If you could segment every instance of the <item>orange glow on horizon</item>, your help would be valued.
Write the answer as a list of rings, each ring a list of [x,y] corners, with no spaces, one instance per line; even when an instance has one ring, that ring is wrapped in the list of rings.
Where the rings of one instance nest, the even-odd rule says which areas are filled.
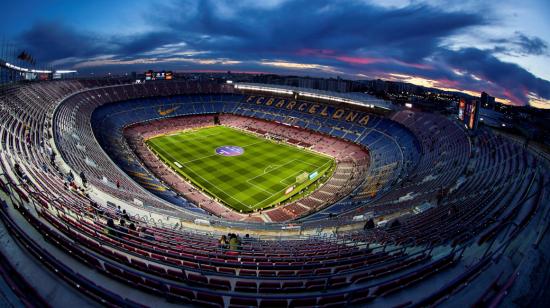
[[[472,96],[479,97],[481,96],[481,92],[477,91],[460,89],[447,85],[443,82],[439,80],[436,80],[402,74],[390,73],[388,79],[392,81],[396,81],[405,82],[417,85],[426,87],[439,89],[444,91],[448,91],[464,93]],[[529,99],[529,105],[541,109],[550,109],[550,100],[543,99],[537,96],[533,93],[529,93],[528,97]],[[508,105],[520,105],[507,98],[496,97],[495,100],[500,103]]]

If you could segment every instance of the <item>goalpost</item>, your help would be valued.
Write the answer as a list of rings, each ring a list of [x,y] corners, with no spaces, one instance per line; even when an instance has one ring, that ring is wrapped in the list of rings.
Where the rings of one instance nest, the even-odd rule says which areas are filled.
[[[303,183],[307,180],[309,176],[308,172],[304,172],[302,173],[297,176],[296,177],[296,183],[299,184]]]

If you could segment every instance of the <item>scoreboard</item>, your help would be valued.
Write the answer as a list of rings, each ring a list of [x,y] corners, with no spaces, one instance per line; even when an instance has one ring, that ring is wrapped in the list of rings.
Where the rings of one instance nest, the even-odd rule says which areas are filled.
[[[152,70],[149,70],[145,72],[145,79],[146,81],[155,80],[173,80],[173,72],[171,71],[160,71],[156,72]]]
[[[459,109],[458,116],[459,120],[463,121],[464,119],[464,114],[466,106],[466,103],[464,99],[462,97],[459,102]]]
[[[466,102],[464,99],[461,99],[459,103],[458,114],[458,118],[467,128],[472,129],[476,129],[478,125],[479,119],[479,112],[480,104],[479,100],[474,100]]]

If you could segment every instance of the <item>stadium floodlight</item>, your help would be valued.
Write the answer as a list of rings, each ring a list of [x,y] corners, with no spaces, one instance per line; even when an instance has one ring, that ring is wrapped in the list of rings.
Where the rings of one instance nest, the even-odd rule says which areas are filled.
[[[55,73],[61,74],[76,73],[78,72],[75,70],[56,70]]]
[[[49,74],[53,72],[49,70],[40,70],[30,69],[11,64],[11,63],[6,62],[5,65],[8,68],[22,72],[33,73],[44,73]]]
[[[26,72],[28,72],[28,69],[24,68],[11,64],[7,62],[5,64],[6,67],[16,70]]]
[[[332,101],[354,105],[370,107],[371,108],[375,108],[375,104],[365,104],[365,102],[360,101],[343,97],[333,96],[324,94],[320,94],[311,92],[302,91],[298,93],[301,96],[319,99],[330,101]],[[385,109],[390,109],[382,106],[377,106],[377,107]]]
[[[293,91],[289,90],[271,87],[260,86],[250,85],[236,84],[235,87],[237,89],[258,91],[275,93],[290,94],[289,95],[293,94]]]
[[[270,86],[259,84],[235,84],[235,89],[246,90],[283,94],[294,95],[294,99],[298,99],[298,96],[337,102],[360,106],[364,106],[372,108],[380,108],[388,110],[391,110],[384,102],[377,99],[375,100],[366,100],[360,97],[354,97],[353,94],[348,94],[330,95],[329,92],[321,92],[311,91],[303,89],[283,87]],[[371,101],[374,101],[374,104],[370,104]]]

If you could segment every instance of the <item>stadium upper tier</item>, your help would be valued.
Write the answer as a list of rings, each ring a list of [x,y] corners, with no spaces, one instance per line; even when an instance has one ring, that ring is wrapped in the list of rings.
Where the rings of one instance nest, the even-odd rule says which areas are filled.
[[[334,103],[343,103],[351,106],[355,106],[388,110],[394,110],[398,109],[389,102],[372,96],[368,94],[355,92],[349,93],[334,92],[321,90],[280,85],[261,84],[251,83],[235,83],[235,89],[242,91],[261,93],[265,95],[282,95],[299,96],[307,99],[322,100]]]
[[[350,95],[316,92],[300,89],[278,88],[277,92],[210,82],[148,82],[144,84],[119,84],[115,81],[74,80],[23,84],[5,88],[0,97],[0,172],[1,221],[5,236],[2,254],[23,264],[16,270],[28,284],[20,297],[39,305],[65,306],[69,305],[135,307],[185,304],[220,307],[282,307],[397,306],[406,307],[511,304],[512,300],[540,292],[531,286],[532,272],[543,263],[550,243],[545,236],[549,217],[549,162],[528,147],[483,128],[469,133],[449,117],[377,104],[354,104]],[[331,155],[338,163],[330,179],[305,198],[265,211],[242,216],[223,212],[190,186],[144,152],[145,136],[211,125],[217,121],[224,125]],[[220,236],[229,233],[238,233],[242,239],[219,243]]]

